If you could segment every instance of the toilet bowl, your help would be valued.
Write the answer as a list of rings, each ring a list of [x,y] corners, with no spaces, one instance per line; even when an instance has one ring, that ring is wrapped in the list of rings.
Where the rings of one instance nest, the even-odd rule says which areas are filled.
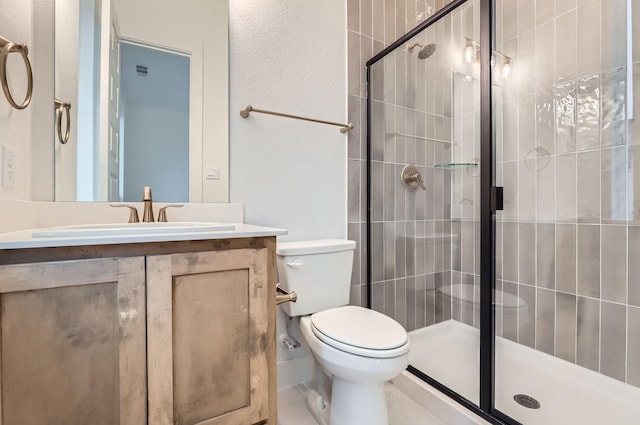
[[[348,298],[354,242],[338,240],[320,240],[278,244],[277,251],[278,272],[281,285],[285,290],[298,292],[298,302],[285,305],[284,311],[292,317],[298,317],[301,331],[317,363],[332,379],[330,425],[388,425],[388,416],[384,390],[384,383],[398,375],[408,366],[409,341],[405,329],[394,320],[378,312],[360,307],[348,305]]]

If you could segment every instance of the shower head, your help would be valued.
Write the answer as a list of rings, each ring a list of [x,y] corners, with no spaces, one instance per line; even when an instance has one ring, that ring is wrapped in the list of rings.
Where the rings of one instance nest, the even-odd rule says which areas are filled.
[[[415,43],[413,44],[409,44],[407,47],[410,53],[411,52],[412,52],[415,47],[421,47],[420,51],[418,53],[418,58],[422,60],[429,58],[436,50],[436,45],[435,43],[431,43],[426,45],[423,45],[419,43]]]

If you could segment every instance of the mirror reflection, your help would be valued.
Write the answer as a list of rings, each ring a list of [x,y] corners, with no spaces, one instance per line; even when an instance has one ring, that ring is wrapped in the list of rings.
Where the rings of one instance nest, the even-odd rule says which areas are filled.
[[[162,0],[55,0],[55,96],[61,102],[70,104],[70,140],[64,145],[55,137],[55,200],[116,201],[139,201],[144,185],[153,187],[154,200],[162,202],[227,202],[228,197],[228,8],[226,0],[185,0],[189,5]]]

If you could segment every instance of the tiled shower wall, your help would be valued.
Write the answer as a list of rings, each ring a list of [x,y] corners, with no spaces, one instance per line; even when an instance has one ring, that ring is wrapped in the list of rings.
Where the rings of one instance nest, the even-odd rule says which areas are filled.
[[[357,241],[352,279],[351,304],[366,305],[366,130],[366,62],[379,52],[410,30],[431,13],[449,3],[449,0],[347,0],[348,32],[348,117],[355,127],[349,134],[348,163],[348,238]],[[416,220],[415,211],[405,218],[406,210],[412,210],[412,197],[406,197],[396,216],[395,205],[387,202],[387,210],[382,209],[383,219],[374,225],[378,243],[374,246],[373,277],[376,287],[377,309],[388,312],[402,323],[407,325],[407,296],[412,297],[412,292],[407,293],[405,264],[409,265],[409,288],[414,288],[415,273],[411,265],[418,267],[423,277],[427,275],[419,268],[426,267],[426,260],[418,262],[409,260],[406,249],[401,246],[407,237],[400,238],[396,245],[395,234],[409,235],[418,231],[435,231],[436,227],[443,232],[448,232],[450,220],[437,220],[433,217]],[[414,127],[418,121],[426,123],[425,107],[418,112],[415,107],[408,107],[405,94],[413,96],[414,92],[406,89],[406,79],[395,78],[395,64],[389,63],[389,70],[393,68],[391,81],[398,84],[398,100],[390,98],[388,93],[377,105],[378,115],[381,108],[386,108],[393,120],[390,126],[395,126],[397,104],[402,128],[406,127],[407,118]],[[376,184],[387,188],[379,192],[381,197],[385,194],[394,199],[399,181],[400,164],[405,165],[406,141],[401,139],[397,144],[405,147],[399,148],[396,156],[396,144],[393,139],[393,158],[389,157],[391,149],[387,149],[387,161],[377,156],[375,166]],[[381,236],[385,231],[394,234],[393,255],[381,257],[381,249],[386,249]],[[426,157],[426,151],[422,150],[417,154],[418,145],[409,141],[409,149],[411,160],[415,154]],[[398,56],[398,65],[402,74],[406,74],[406,57]],[[427,257],[420,242],[417,249],[419,257]],[[409,323],[415,322],[413,310],[409,308]],[[382,120],[378,120],[376,125],[384,124],[379,130],[384,132],[387,124]],[[433,120],[432,132],[435,138],[435,114],[431,113]],[[437,260],[444,263],[444,248]],[[434,271],[436,259],[435,248],[430,251],[433,255]],[[446,274],[438,278],[451,280]],[[422,211],[426,214],[427,206],[426,202]],[[409,249],[409,257],[416,251]],[[386,245],[387,254],[392,246]],[[429,209],[436,211],[432,203]],[[444,114],[440,112],[439,117],[444,119]]]
[[[498,322],[497,334],[512,340],[636,386],[640,384],[640,191],[640,62],[627,67],[626,0],[497,0],[497,48],[513,59],[512,78],[497,90],[498,184],[504,185],[505,210],[498,216],[497,250],[497,288],[520,297],[527,305],[513,321],[504,316]],[[633,0],[634,25],[630,32],[635,60],[640,60],[640,2]],[[635,108],[635,117],[630,116],[632,104]]]
[[[436,54],[425,60],[417,59],[418,47],[411,53],[403,45],[372,67],[371,78],[372,118],[372,307],[394,318],[410,330],[452,318],[478,326],[478,309],[463,309],[460,302],[452,302],[442,294],[454,287],[456,296],[470,287],[472,300],[478,297],[478,219],[479,203],[478,194],[479,172],[477,168],[459,169],[436,168],[433,164],[447,164],[453,162],[477,162],[479,154],[479,91],[477,63],[460,67],[465,38],[479,39],[478,1],[470,1],[407,43],[436,44]],[[352,303],[364,302],[366,277],[365,217],[366,129],[366,97],[350,94],[350,108],[360,108],[361,135],[353,134],[349,164],[350,183],[349,238],[361,238],[354,265]],[[404,8],[407,26],[392,37],[400,36],[444,4],[429,5],[418,2],[415,9],[406,3],[395,3]],[[406,164],[416,164],[428,189],[407,192],[400,183],[401,171]],[[374,53],[362,55],[362,67],[371,56],[396,39],[378,40],[373,38]],[[383,19],[377,26],[386,35],[393,23]],[[351,69],[350,86],[365,89],[351,77],[356,70]],[[384,10],[397,19],[397,11],[385,5]],[[363,35],[350,34],[350,40],[363,40]],[[472,283],[468,286],[450,286],[454,283]]]

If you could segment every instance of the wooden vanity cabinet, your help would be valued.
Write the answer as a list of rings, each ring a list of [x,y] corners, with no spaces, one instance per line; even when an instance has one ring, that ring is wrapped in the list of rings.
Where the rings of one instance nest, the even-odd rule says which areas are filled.
[[[270,373],[273,340],[269,326],[270,310],[276,311],[272,300],[275,289],[269,286],[267,249],[236,249],[226,251],[185,253],[147,257],[147,306],[149,423],[159,425],[233,425],[266,423],[269,418],[269,385],[274,378]]]
[[[1,364],[0,375],[1,425],[36,425],[51,424],[80,425],[146,425],[145,290],[144,257],[99,259],[0,266],[0,301],[2,313],[0,319],[0,350]]]
[[[71,248],[63,251],[48,248],[26,253],[18,250],[1,259],[0,272],[0,425],[147,425],[247,425],[276,423],[275,308],[275,237]]]

